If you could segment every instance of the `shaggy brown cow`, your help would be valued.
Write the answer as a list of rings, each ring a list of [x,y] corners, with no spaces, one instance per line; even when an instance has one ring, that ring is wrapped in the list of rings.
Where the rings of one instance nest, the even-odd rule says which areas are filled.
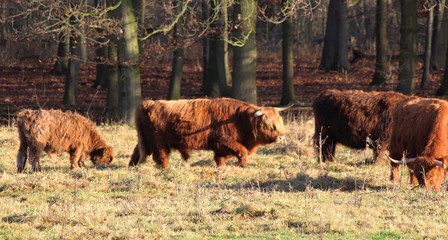
[[[67,152],[70,154],[70,158],[71,168],[76,168],[80,166],[85,166],[83,160],[89,156],[93,163],[104,164],[108,164],[113,160],[114,152],[110,146],[107,146],[104,140],[97,131],[93,122],[80,115],[69,112],[63,112],[59,110],[22,110],[17,117],[17,124],[20,141],[20,147],[17,156],[17,172],[22,172],[25,167],[27,156],[29,153],[29,162],[32,166],[33,171],[41,171],[39,159],[43,151],[51,155],[56,153]]]
[[[233,99],[222,98],[218,99],[203,99],[170,101],[158,100],[143,101],[138,107],[135,114],[138,142],[128,166],[133,166],[146,161],[146,157],[152,154],[155,162],[163,168],[168,167],[170,150],[175,149],[180,152],[184,160],[188,159],[190,150],[213,150],[215,154],[214,159],[218,166],[222,166],[229,157],[236,156],[239,161],[239,165],[243,167],[247,166],[247,156],[255,151],[259,146],[275,142],[284,136],[283,122],[278,112],[287,108],[260,107]]]
[[[430,99],[413,97],[397,104],[393,114],[393,118],[391,139],[389,147],[392,168],[391,175],[392,180],[399,181],[398,167],[403,163],[407,163],[410,173],[411,184],[416,185],[420,185],[433,188],[434,190],[438,191],[446,173],[446,167],[448,163],[448,102],[437,99]],[[403,161],[393,160],[394,159],[401,159],[403,156],[411,158]]]
[[[389,140],[390,132],[391,112],[396,103],[407,98],[404,94],[389,92],[366,92],[359,90],[340,91],[338,90],[324,90],[318,95],[313,104],[313,108],[315,120],[315,127],[314,142],[318,161],[333,161],[335,153],[336,144],[340,143],[351,148],[358,149],[363,149],[367,146],[373,148],[373,160],[374,164],[387,147]],[[320,148],[322,152],[319,152]]]

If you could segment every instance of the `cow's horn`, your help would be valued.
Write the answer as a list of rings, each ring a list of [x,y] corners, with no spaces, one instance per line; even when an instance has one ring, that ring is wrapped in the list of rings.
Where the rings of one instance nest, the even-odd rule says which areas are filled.
[[[443,162],[442,162],[438,160],[434,160],[434,164],[439,166],[443,168],[447,168],[446,167]]]
[[[254,117],[261,117],[263,114],[264,113],[260,110],[258,110],[254,113]]]
[[[275,107],[273,108],[280,112],[281,111],[287,110],[288,109],[292,107],[293,105],[294,107],[294,103],[289,103],[287,106],[283,107]]]
[[[417,159],[415,158],[406,159],[405,161],[400,160],[396,160],[392,158],[388,155],[386,155],[389,159],[391,161],[395,163],[400,164],[407,163],[405,164],[413,162]]]

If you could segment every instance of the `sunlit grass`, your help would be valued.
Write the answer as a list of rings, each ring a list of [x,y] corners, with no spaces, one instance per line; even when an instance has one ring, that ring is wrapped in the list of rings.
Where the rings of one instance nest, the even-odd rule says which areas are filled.
[[[178,153],[172,153],[169,167],[163,170],[156,167],[151,158],[144,165],[129,169],[127,165],[137,140],[134,128],[120,125],[103,125],[98,127],[100,132],[115,150],[116,158],[111,166],[103,167],[86,162],[87,168],[71,171],[67,154],[61,154],[51,159],[44,154],[41,159],[43,172],[32,173],[28,164],[24,174],[16,174],[15,160],[19,141],[14,127],[0,127],[0,239],[52,239],[56,238],[73,239],[153,239],[157,238],[208,239],[385,239],[442,239],[448,236],[448,222],[446,185],[437,193],[418,188],[414,189],[409,185],[407,169],[401,168],[402,183],[395,185],[389,181],[390,168],[384,158],[379,165],[364,164],[372,155],[371,150],[355,151],[342,147],[337,147],[336,162],[321,164],[317,163],[312,145],[313,121],[308,115],[287,116],[287,139],[283,142],[263,147],[249,158],[249,166],[243,169],[237,166],[237,159],[230,159],[222,169],[215,166],[212,153],[207,151],[195,151],[188,162],[182,161]]]

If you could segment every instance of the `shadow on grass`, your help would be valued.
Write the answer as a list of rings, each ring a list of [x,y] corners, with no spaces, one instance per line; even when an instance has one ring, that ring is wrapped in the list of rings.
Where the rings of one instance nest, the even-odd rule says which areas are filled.
[[[90,164],[85,167],[81,167],[77,169],[71,169],[69,165],[65,166],[56,166],[58,167],[51,166],[42,166],[41,168],[41,172],[59,171],[66,172],[71,172],[83,169],[93,169],[100,170],[100,171],[108,169],[115,170],[123,168],[125,166],[116,165],[112,164],[110,165],[94,164]],[[32,174],[34,173],[31,168],[32,167],[26,167],[22,174]],[[0,170],[0,173],[2,173],[2,170]]]
[[[115,170],[123,168],[127,168],[127,166],[124,166],[112,164],[108,165],[98,164],[93,164],[89,166],[88,165],[87,169],[94,169],[99,170],[103,171],[101,170],[106,170],[110,169],[111,170]]]
[[[361,180],[356,179],[352,177],[348,177],[343,179],[336,178],[325,175],[320,176],[316,178],[312,178],[305,174],[297,174],[296,178],[292,178],[285,180],[270,180],[263,182],[254,182],[254,181],[243,184],[241,184],[230,186],[230,188],[237,189],[243,188],[244,189],[251,189],[258,188],[265,191],[273,191],[296,192],[303,192],[309,189],[334,190],[339,190],[345,192],[352,192],[356,190],[370,189],[373,190],[380,190],[383,188],[380,186],[372,185]]]
[[[22,223],[31,222],[37,217],[29,216],[28,214],[24,213],[25,214],[14,214],[9,216],[3,217],[2,216],[2,221],[8,223]]]

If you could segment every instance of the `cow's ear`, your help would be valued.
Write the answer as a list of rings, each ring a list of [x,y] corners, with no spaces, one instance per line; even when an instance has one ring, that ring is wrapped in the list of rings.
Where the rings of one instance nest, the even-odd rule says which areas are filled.
[[[254,114],[254,116],[255,118],[260,117],[264,115],[262,111],[261,110],[257,110]]]

